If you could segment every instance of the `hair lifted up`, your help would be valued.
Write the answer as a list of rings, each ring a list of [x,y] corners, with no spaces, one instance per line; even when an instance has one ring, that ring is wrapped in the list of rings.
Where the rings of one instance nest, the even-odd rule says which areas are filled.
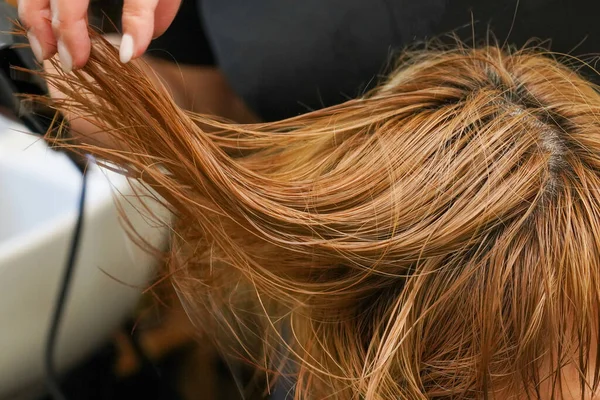
[[[48,81],[68,97],[53,104],[58,110],[90,120],[122,144],[121,151],[92,145],[69,145],[94,155],[155,189],[177,215],[168,272],[192,318],[207,327],[207,314],[234,332],[256,364],[267,371],[280,370],[284,358],[297,376],[296,399],[367,399],[371,400],[453,398],[583,398],[599,387],[598,347],[600,287],[600,96],[594,86],[550,57],[530,51],[509,51],[492,46],[421,52],[404,56],[399,67],[380,87],[362,98],[279,122],[239,126],[180,110],[162,87],[155,87],[136,63],[121,65],[117,51],[98,37],[89,62],[81,72],[49,74]],[[258,337],[263,344],[259,352],[252,344]]]

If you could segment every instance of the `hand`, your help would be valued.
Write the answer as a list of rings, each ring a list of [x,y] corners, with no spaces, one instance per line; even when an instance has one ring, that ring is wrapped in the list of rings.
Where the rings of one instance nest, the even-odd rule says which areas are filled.
[[[62,67],[67,72],[85,65],[89,57],[91,46],[88,30],[88,23],[87,16],[89,0],[18,0],[19,17],[28,30],[28,35],[32,50],[40,62],[51,57],[58,52]],[[121,62],[126,63],[144,53],[152,38],[159,36],[166,30],[173,20],[182,0],[124,0],[123,14],[122,18],[123,34],[120,50]]]

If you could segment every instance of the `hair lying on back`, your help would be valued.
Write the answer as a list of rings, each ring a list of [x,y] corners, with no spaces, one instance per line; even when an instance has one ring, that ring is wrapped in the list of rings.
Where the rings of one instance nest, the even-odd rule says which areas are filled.
[[[230,328],[257,366],[267,371],[281,370],[284,358],[296,377],[295,397],[312,399],[541,398],[589,398],[599,383],[598,347],[600,287],[600,97],[597,88],[547,55],[528,50],[513,51],[492,46],[435,50],[404,55],[398,68],[376,90],[343,104],[274,123],[239,125],[184,112],[173,103],[164,87],[155,87],[135,62],[121,66],[117,52],[98,37],[89,62],[81,72],[49,74],[49,82],[69,98],[54,102],[56,109],[91,120],[123,145],[119,150],[90,145],[68,145],[91,154],[153,188],[169,205],[177,217],[170,254],[169,274],[192,318],[205,327],[210,314],[218,327]]]

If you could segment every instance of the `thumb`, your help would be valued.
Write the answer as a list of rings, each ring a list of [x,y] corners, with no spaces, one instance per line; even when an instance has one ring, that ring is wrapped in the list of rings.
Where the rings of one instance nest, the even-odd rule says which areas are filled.
[[[159,0],[156,10],[155,14],[154,27],[154,32],[153,37],[155,38],[163,34],[172,23],[178,11],[181,4],[181,0]]]

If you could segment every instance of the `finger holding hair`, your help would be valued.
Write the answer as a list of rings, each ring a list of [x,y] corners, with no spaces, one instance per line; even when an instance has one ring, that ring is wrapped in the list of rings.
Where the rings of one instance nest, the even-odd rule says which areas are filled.
[[[57,49],[62,67],[67,72],[82,67],[87,61],[90,55],[91,45],[88,29],[88,20],[87,16],[89,0],[51,0],[52,24],[57,41]]]
[[[51,24],[51,18],[50,0],[18,0],[18,12],[20,21],[27,28],[27,35],[33,52],[37,60],[40,62],[53,56],[56,52],[56,39]]]
[[[122,22],[123,30],[123,35],[120,48],[120,59],[122,63],[126,63],[133,59],[142,55],[150,43],[154,34],[155,11],[158,5],[158,0],[124,0]]]
[[[120,49],[120,56],[121,62],[126,63],[133,59],[142,55],[148,47],[152,39],[162,34],[173,21],[181,3],[181,0],[125,0],[124,3],[122,21],[124,35],[123,36]]]

